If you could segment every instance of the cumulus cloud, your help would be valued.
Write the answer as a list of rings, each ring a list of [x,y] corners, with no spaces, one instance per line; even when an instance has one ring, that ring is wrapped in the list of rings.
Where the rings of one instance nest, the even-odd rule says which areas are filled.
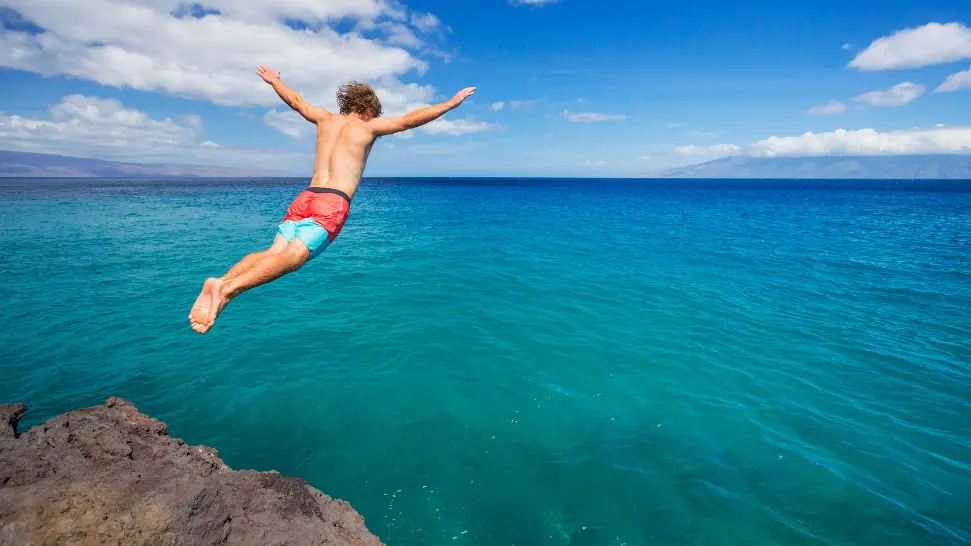
[[[404,24],[392,22],[384,22],[377,27],[386,32],[387,36],[384,41],[389,44],[391,44],[414,49],[422,46],[424,42],[415,33],[410,27]]]
[[[389,0],[285,0],[273,3],[262,0],[208,0],[203,10],[176,11],[185,4],[176,0],[4,0],[3,4],[43,31],[0,28],[0,66],[42,74],[70,76],[110,86],[160,92],[227,105],[276,105],[279,98],[253,73],[256,64],[265,64],[282,71],[285,81],[313,102],[331,96],[338,85],[350,79],[378,82],[387,88],[399,87],[404,74],[425,72],[427,63],[407,50],[422,43],[407,24],[421,31],[441,25],[426,14],[409,19],[406,9]],[[329,25],[343,20],[357,20],[359,24],[354,31],[340,33]],[[368,38],[368,29],[381,35]]]
[[[944,24],[933,22],[920,27],[904,29],[876,40],[866,49],[857,55],[847,66],[863,71],[871,71],[895,69],[917,68],[971,58],[971,29],[958,22]]]
[[[963,90],[971,90],[971,67],[968,70],[956,73],[949,76],[947,78],[935,91],[935,93],[952,92]]]
[[[417,129],[429,135],[450,135],[454,136],[502,129],[501,125],[479,121],[471,117],[453,119],[444,116]],[[396,106],[388,109],[388,116],[398,116],[410,111],[429,106],[429,102],[434,94],[431,88],[419,86],[405,87],[406,93],[399,92],[393,95],[396,102],[400,102],[407,98],[421,97],[419,101],[409,103],[402,107]],[[415,131],[408,131],[394,135],[398,138],[407,139],[413,138]],[[377,89],[379,96],[381,96],[381,90]]]
[[[822,156],[839,155],[862,156],[885,155],[915,155],[971,153],[971,127],[956,127],[938,126],[931,128],[923,128],[884,132],[872,129],[850,130],[839,129],[835,131],[823,133],[808,132],[800,136],[788,137],[773,137],[753,143],[746,152],[750,155],[758,157],[795,156]]]
[[[264,123],[268,126],[279,131],[284,134],[296,139],[301,139],[305,136],[310,133],[309,126],[309,122],[295,112],[291,110],[282,111],[278,110],[268,110],[263,118]]]
[[[844,113],[847,109],[846,104],[840,101],[832,100],[827,103],[828,104],[814,106],[808,110],[808,114],[813,115],[838,115]]]
[[[853,99],[856,102],[876,107],[899,107],[908,104],[923,95],[926,90],[926,85],[903,82],[883,91],[874,91],[861,94]]]
[[[25,117],[0,112],[0,148],[9,150],[88,157],[127,162],[165,162],[192,163],[235,166],[266,166],[271,162],[282,170],[289,167],[288,163],[304,156],[285,152],[244,149],[221,146],[210,140],[203,140],[204,128],[199,116],[183,116],[181,120],[172,118],[154,119],[145,113],[125,106],[117,100],[71,94],[49,109],[48,118]]]
[[[431,102],[435,95],[435,88],[428,85],[421,85],[413,83],[403,84],[394,80],[375,85],[375,90],[382,104],[386,116],[398,116],[412,110],[426,106]]]
[[[420,32],[426,33],[444,30],[447,32],[451,32],[451,28],[443,24],[439,18],[433,14],[429,13],[423,14],[411,14],[411,25]]]
[[[694,145],[680,146],[675,148],[674,153],[678,155],[689,156],[721,157],[733,155],[736,155],[742,151],[741,147],[733,144],[718,144],[710,146],[698,146]]]
[[[505,105],[505,103],[500,101],[501,102],[496,102],[491,105],[491,109],[494,111],[499,111],[503,109]]]
[[[564,118],[571,122],[577,123],[590,122],[597,122],[617,120],[618,121],[626,120],[626,115],[620,114],[609,114],[589,112],[583,113],[576,113],[564,110],[561,115]]]
[[[499,129],[498,125],[480,121],[469,118],[450,120],[443,117],[429,124],[422,127],[425,132],[432,135],[443,134],[457,136],[470,133],[475,133]]]
[[[862,93],[850,100],[859,105],[874,107],[898,107],[903,106],[921,97],[926,91],[926,85],[903,82],[885,90]],[[837,115],[842,114],[848,110],[847,104],[841,101],[831,100],[827,104],[814,106],[807,111],[809,115]]]
[[[884,132],[873,129],[848,130],[842,129],[820,133],[808,132],[798,136],[779,137],[773,136],[753,143],[744,148],[733,144],[721,144],[709,147],[685,146],[675,148],[674,153],[686,156],[722,157],[732,155],[744,155],[755,157],[851,156],[917,155],[952,154],[971,154],[971,126],[948,126],[940,124],[930,128],[918,128]]]

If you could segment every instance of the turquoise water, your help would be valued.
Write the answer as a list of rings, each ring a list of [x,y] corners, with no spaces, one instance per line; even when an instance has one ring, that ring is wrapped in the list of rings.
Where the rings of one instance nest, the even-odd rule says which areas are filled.
[[[190,331],[185,316],[203,281],[272,239],[273,229],[303,181],[138,182],[132,181],[1,181],[0,400],[29,402],[28,427],[66,410],[121,396],[168,424],[171,435],[213,446],[233,468],[278,469],[352,503],[375,534],[390,545],[634,545],[966,544],[971,537],[971,183],[832,182],[374,181],[361,186],[342,236],[306,269],[236,299],[205,338]]]

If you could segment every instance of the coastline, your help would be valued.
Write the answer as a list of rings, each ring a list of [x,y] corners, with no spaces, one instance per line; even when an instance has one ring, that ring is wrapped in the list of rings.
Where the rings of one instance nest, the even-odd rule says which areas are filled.
[[[138,411],[135,405],[114,396],[103,405],[79,409],[55,417],[18,435],[17,424],[27,410],[24,404],[0,404],[0,544],[110,544],[114,543],[258,545],[300,543],[380,546],[381,542],[366,529],[363,518],[346,502],[332,498],[308,485],[303,479],[283,476],[278,473],[230,469],[219,457],[215,448],[188,445],[181,439],[170,437],[165,424]]]

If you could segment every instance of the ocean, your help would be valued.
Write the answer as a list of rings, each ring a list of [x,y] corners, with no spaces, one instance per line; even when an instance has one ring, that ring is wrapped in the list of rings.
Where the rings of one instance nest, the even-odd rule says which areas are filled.
[[[831,181],[385,179],[365,181],[355,198],[348,223],[334,245],[302,270],[232,301],[207,337],[192,332],[185,318],[205,278],[221,274],[243,255],[269,245],[286,207],[306,180],[0,180],[0,401],[28,403],[23,429],[66,411],[121,396],[168,425],[170,435],[214,447],[229,466],[298,475],[331,496],[347,500],[363,515],[370,530],[389,545],[893,545],[968,544],[971,534],[971,181]]]

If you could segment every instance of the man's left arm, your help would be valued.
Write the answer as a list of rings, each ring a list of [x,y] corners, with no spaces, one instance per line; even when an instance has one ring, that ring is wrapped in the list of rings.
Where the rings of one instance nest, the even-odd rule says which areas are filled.
[[[257,66],[257,73],[266,83],[270,84],[284,102],[303,117],[309,121],[315,124],[332,115],[328,111],[322,108],[316,108],[311,105],[298,93],[283,83],[280,78],[280,72],[272,70],[263,65]]]

